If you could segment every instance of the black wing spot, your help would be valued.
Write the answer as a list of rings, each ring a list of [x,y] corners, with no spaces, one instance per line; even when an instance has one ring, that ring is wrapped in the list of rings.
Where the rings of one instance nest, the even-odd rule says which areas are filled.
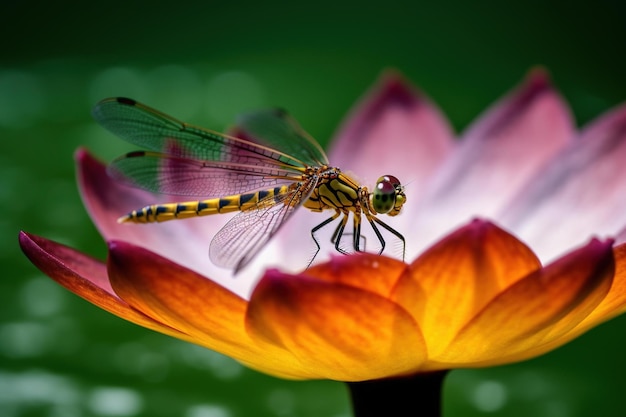
[[[138,103],[134,100],[129,98],[123,97],[119,97],[115,99],[118,103],[127,105],[132,106],[134,106]]]

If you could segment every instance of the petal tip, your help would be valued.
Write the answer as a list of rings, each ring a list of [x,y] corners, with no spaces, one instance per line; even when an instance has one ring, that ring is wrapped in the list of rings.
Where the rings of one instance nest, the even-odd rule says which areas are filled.
[[[22,230],[20,230],[18,235],[18,239],[20,246],[24,252],[28,248],[33,244],[35,244],[35,242],[32,235]]]
[[[86,148],[81,146],[82,147],[77,148],[74,153],[74,158],[77,162],[81,162],[85,160],[86,159],[91,158],[91,156],[89,152]]]
[[[529,87],[533,89],[543,89],[552,88],[552,81],[550,73],[545,67],[541,66],[535,66],[529,70],[525,79],[525,84]]]
[[[132,251],[139,250],[149,252],[143,248],[121,240],[113,239],[108,241],[107,240],[107,245],[109,254],[114,256],[118,254],[124,253],[128,253]]]
[[[39,256],[36,254],[47,253],[46,247],[51,242],[44,238],[24,231],[20,231],[18,237],[20,247],[25,255],[32,261],[34,256]]]

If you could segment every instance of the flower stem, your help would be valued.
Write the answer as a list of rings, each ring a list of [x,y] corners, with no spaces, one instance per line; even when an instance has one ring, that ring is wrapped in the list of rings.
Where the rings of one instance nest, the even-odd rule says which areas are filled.
[[[383,417],[387,416],[402,417],[410,417],[414,416],[425,417],[441,417],[441,397],[444,378],[448,371],[416,374],[406,377],[393,378],[360,382],[353,382],[347,383],[349,388],[355,417]]]

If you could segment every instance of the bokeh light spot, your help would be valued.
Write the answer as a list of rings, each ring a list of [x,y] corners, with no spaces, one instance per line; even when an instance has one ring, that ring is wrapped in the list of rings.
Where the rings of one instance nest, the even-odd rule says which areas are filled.
[[[267,403],[270,409],[275,415],[280,416],[292,415],[295,408],[295,399],[294,395],[291,391],[284,389],[276,389],[269,393],[267,399]]]
[[[231,380],[240,377],[243,371],[242,365],[230,358],[222,354],[194,345],[188,344],[176,343],[175,348],[177,355],[184,363],[193,368],[211,371],[215,377],[225,380]]]
[[[499,410],[505,405],[508,400],[508,395],[506,387],[502,383],[495,381],[483,381],[475,387],[472,398],[473,402],[477,409],[486,412],[494,412]]]
[[[41,356],[50,349],[53,341],[53,335],[48,327],[43,324],[34,322],[9,322],[0,326],[0,351],[5,357],[16,358],[24,358]]]
[[[81,399],[81,395],[75,383],[72,379],[62,376],[37,370],[32,370],[19,373],[15,373],[0,371],[0,404],[4,405],[13,404],[17,407],[26,407],[27,405],[42,404],[73,407],[77,406]]]
[[[15,128],[19,128],[27,126],[40,117],[44,110],[44,95],[39,81],[35,76],[23,71],[11,70],[0,71],[0,126]]]
[[[145,77],[146,83],[146,96],[143,100],[145,104],[158,109],[165,109],[173,116],[183,121],[188,121],[200,114],[205,97],[203,93],[203,84],[196,72],[189,68],[177,65],[164,65],[156,68],[148,72]]]
[[[36,278],[28,280],[22,287],[19,294],[19,298],[23,309],[32,316],[37,317],[44,317],[53,315],[57,313],[62,309],[65,299],[66,293],[55,283],[51,280],[40,276]]]
[[[231,125],[234,121],[236,116],[245,111],[255,109],[266,106],[265,99],[265,94],[261,85],[258,81],[249,74],[239,71],[232,71],[222,73],[217,75],[209,81],[207,109],[208,115],[217,123],[223,125],[214,127],[219,130],[222,126]]]
[[[88,407],[94,413],[98,415],[109,416],[131,416],[136,415],[142,411],[143,407],[143,400],[139,393],[133,390],[127,388],[113,387],[98,387],[93,389],[88,398]]]
[[[116,349],[113,359],[117,368],[122,372],[133,375],[138,375],[150,382],[158,382],[163,380],[168,374],[170,367],[170,361],[166,355],[152,351],[144,344],[136,342],[131,342],[120,345]]]
[[[189,408],[185,414],[185,417],[231,417],[230,411],[225,408],[221,406],[213,405],[206,405],[196,405]]]
[[[125,67],[113,67],[104,70],[97,74],[92,81],[89,90],[89,105],[92,106],[99,101],[105,98],[121,96],[128,97],[142,101],[146,91],[144,80],[137,70]]]

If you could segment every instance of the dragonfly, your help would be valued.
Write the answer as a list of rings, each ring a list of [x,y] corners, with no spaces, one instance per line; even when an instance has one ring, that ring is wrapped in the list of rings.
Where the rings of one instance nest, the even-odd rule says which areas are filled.
[[[364,251],[366,237],[361,234],[362,216],[366,219],[380,243],[379,255],[385,248],[385,240],[379,226],[394,235],[402,243],[402,259],[405,253],[405,239],[400,233],[378,218],[379,214],[398,215],[406,201],[404,186],[392,175],[382,175],[371,191],[337,167],[331,166],[323,149],[286,111],[279,109],[265,109],[240,115],[235,125],[236,130],[230,135],[185,123],[131,99],[119,97],[101,100],[94,108],[92,114],[96,121],[115,135],[140,148],[112,161],[107,168],[108,174],[117,181],[155,193],[189,197],[189,201],[153,204],[134,210],[117,220],[121,223],[150,223],[217,214],[239,212],[216,233],[209,246],[209,258],[215,264],[238,272],[253,260],[298,208],[303,207],[313,212],[331,214],[311,230],[311,237],[317,248],[307,267],[311,265],[321,248],[317,235],[319,230],[339,219],[331,238],[336,250],[344,255],[352,252],[342,247],[342,238],[351,236],[353,252]],[[353,220],[353,231],[345,233],[351,212]]]

